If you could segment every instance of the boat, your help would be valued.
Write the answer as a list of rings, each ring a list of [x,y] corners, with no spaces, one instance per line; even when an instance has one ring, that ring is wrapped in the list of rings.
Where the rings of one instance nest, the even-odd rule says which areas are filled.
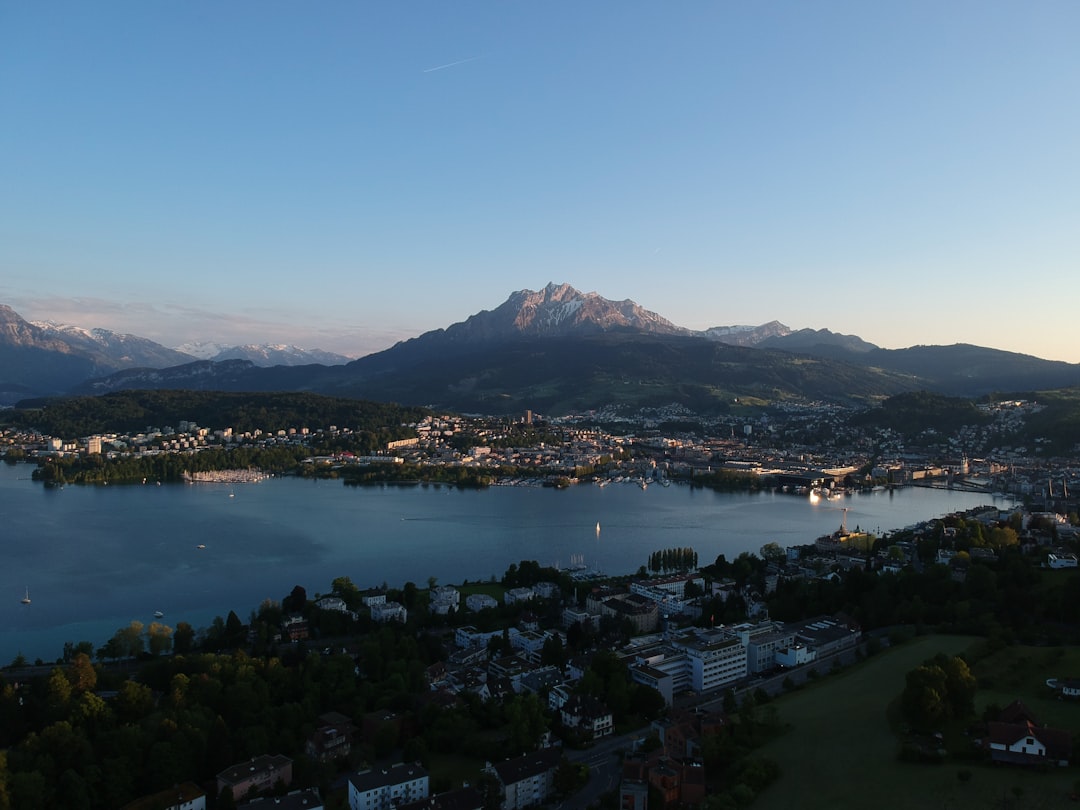
[[[596,524],[596,526],[595,530],[598,537],[601,531],[600,523],[599,520]]]
[[[25,596],[21,600],[21,604],[27,605],[31,603],[31,599],[29,596],[28,586],[25,592]]]
[[[201,543],[196,546],[197,549],[202,550],[206,548],[205,544],[204,544]]]
[[[165,615],[164,614],[161,610],[158,610],[153,613],[154,618],[161,618]]]

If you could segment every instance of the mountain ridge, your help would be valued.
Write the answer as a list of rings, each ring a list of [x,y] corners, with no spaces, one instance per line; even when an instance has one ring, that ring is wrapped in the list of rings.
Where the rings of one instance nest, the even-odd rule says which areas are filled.
[[[259,367],[247,357],[218,361],[203,360],[162,368],[131,368],[87,374],[71,382],[67,390],[80,393],[103,393],[127,387],[239,390],[291,390],[378,399],[463,410],[508,412],[519,408],[602,407],[604,400],[690,402],[718,408],[734,396],[769,401],[822,399],[849,404],[918,388],[954,395],[974,396],[996,391],[1056,388],[1080,384],[1080,366],[969,345],[886,350],[854,336],[818,329],[793,330],[776,320],[760,326],[713,327],[703,331],[687,330],[629,300],[614,301],[552,281],[540,290],[515,290],[502,304],[344,364],[312,363]],[[0,361],[3,347],[4,319],[0,316]]]

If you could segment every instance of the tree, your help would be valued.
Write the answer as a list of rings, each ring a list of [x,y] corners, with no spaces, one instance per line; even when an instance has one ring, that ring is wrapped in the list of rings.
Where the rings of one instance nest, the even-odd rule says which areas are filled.
[[[918,730],[925,731],[935,731],[949,715],[949,706],[947,698],[947,675],[938,665],[921,666],[907,673],[906,685],[901,697],[901,710],[905,720]]]
[[[180,655],[189,653],[193,648],[195,636],[195,631],[191,624],[182,621],[177,623],[173,636],[173,647],[176,654]]]
[[[152,622],[147,630],[147,637],[150,654],[158,656],[168,652],[172,646],[173,629],[166,625],[156,622]]]
[[[786,552],[777,542],[768,542],[762,546],[759,552],[760,557],[768,563],[779,565],[786,559]]]

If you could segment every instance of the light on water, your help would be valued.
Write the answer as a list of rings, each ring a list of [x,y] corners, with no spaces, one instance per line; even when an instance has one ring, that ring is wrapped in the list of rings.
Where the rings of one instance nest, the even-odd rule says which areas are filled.
[[[500,577],[509,565],[524,559],[566,567],[576,563],[610,574],[630,573],[647,563],[650,552],[671,547],[694,547],[702,565],[777,541],[782,546],[805,544],[840,527],[846,507],[848,528],[880,533],[991,502],[989,495],[917,488],[853,495],[834,502],[774,493],[720,493],[681,486],[641,488],[635,485],[581,486],[560,490],[532,487],[498,487],[476,491],[427,486],[366,488],[345,486],[340,482],[286,478],[233,487],[210,484],[153,486],[68,487],[50,490],[29,480],[32,467],[0,465],[0,510],[5,518],[3,539],[6,564],[0,572],[0,611],[0,663],[9,663],[20,650],[29,659],[55,660],[66,641],[91,641],[96,648],[133,619],[149,624],[158,610],[170,627],[183,620],[200,629],[234,609],[243,621],[265,599],[281,600],[298,583],[311,595],[328,591],[333,578],[346,575],[361,588],[412,581],[425,588],[430,576],[445,585]],[[34,597],[31,604],[20,603],[27,587]]]

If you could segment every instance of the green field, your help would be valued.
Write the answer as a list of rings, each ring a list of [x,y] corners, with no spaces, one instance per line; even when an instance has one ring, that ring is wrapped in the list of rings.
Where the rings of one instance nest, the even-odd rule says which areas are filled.
[[[902,692],[906,673],[937,653],[956,654],[971,648],[976,639],[951,636],[925,636],[881,654],[856,667],[821,679],[816,685],[774,701],[781,721],[792,729],[758,751],[781,764],[782,777],[762,793],[753,805],[756,810],[871,808],[877,810],[939,808],[1076,808],[1068,796],[1080,774],[1075,767],[1044,773],[992,766],[975,761],[928,765],[905,764],[897,761],[898,740],[891,730],[886,715],[889,703]],[[1077,730],[1080,726],[1067,723],[1058,700],[1039,701],[1040,688],[1045,678],[1068,674],[1058,668],[1062,661],[1054,661],[1055,670],[1045,674],[1040,660],[1021,666],[1011,661],[1033,661],[1023,648],[1009,648],[981,663],[995,689],[976,697],[979,709],[989,702],[1004,704],[1021,696],[1043,722]],[[994,668],[1027,672],[1016,683],[995,672]],[[963,784],[956,776],[960,769],[971,770],[971,780]]]

